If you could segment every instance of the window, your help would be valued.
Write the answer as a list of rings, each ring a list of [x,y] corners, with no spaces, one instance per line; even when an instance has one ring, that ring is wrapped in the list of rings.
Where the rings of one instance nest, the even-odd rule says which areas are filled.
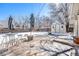
[[[63,28],[63,26],[60,27]]]

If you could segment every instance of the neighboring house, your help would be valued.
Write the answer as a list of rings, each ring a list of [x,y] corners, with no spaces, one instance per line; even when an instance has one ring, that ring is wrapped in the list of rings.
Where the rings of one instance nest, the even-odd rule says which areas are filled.
[[[52,23],[51,28],[51,32],[58,32],[65,33],[66,32],[65,25],[60,23],[61,22],[56,21]]]
[[[78,23],[79,21],[76,20],[79,20],[79,15],[78,17],[79,11],[79,3],[71,3],[69,9],[69,26],[73,28],[73,32],[72,33],[73,35],[77,35],[77,28],[78,28],[79,30],[79,27],[78,27],[77,26],[77,21]],[[79,32],[78,30],[78,34],[79,36]],[[79,26],[79,23],[78,25]]]
[[[0,27],[3,28],[8,28],[8,20],[1,20],[0,23],[1,24]]]
[[[77,20],[74,20],[74,32],[73,33],[75,37],[78,33],[78,37],[79,35],[79,15],[77,15]]]
[[[0,26],[0,30],[3,29],[3,25],[1,23]]]

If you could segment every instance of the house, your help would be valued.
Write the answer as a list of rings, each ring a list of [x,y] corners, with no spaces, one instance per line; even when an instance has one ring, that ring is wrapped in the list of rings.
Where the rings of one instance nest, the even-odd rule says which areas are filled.
[[[8,20],[0,20],[0,28],[8,28]]]
[[[4,25],[0,24],[0,30],[2,30],[3,26]]]
[[[75,36],[78,34],[79,35],[79,15],[78,15],[79,14],[79,4],[78,3],[72,3],[69,5],[69,27],[72,27],[73,29],[72,33]],[[77,33],[78,30],[78,33]],[[77,23],[78,22],[78,24]],[[77,20],[78,20],[78,21]],[[78,25],[78,26],[77,25]]]
[[[60,23],[61,22],[56,21],[52,23],[51,28],[51,32],[60,32],[63,33],[61,32],[65,33],[66,32],[65,25]]]

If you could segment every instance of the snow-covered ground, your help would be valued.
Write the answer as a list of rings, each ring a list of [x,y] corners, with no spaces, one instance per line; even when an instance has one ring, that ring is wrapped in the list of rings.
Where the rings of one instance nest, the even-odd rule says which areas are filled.
[[[32,41],[24,42],[21,41],[21,42],[15,45],[8,49],[9,50],[1,54],[0,55],[14,56],[18,56],[16,55],[21,56],[52,56],[57,54],[57,56],[62,56],[60,55],[67,56],[65,55],[70,56],[75,55],[75,50],[70,48],[72,48],[72,47],[67,45],[55,42],[53,40],[59,40],[60,41],[72,43],[70,40],[60,39],[57,38],[55,39],[53,37],[49,36],[34,36],[34,37]],[[61,52],[67,50],[68,49],[72,49],[69,51],[58,54],[56,53]]]
[[[27,40],[27,36],[30,35],[37,36],[42,35],[40,36],[47,35],[48,35],[48,32],[23,32],[19,33],[10,33],[0,34],[0,44],[3,43],[7,42],[14,39],[19,39],[26,38]]]
[[[69,33],[51,33],[50,35],[54,36],[58,38],[61,38],[62,40],[62,38],[71,40],[72,39],[73,40],[74,39],[72,35]]]
[[[10,50],[2,54],[11,55],[18,55],[16,54],[20,55],[18,54],[22,55],[32,55],[36,54],[37,55],[41,55],[45,56],[45,55],[49,56],[58,53],[56,52],[60,52],[71,48],[73,47],[64,44],[56,43],[58,42],[53,42],[53,40],[56,40],[66,42],[73,44],[73,40],[65,40],[70,36],[72,35],[68,34],[63,34],[57,33],[53,33],[53,35],[48,35],[48,32],[23,32],[19,33],[12,33],[0,34],[0,43],[7,42],[11,40],[14,40],[26,38],[27,40],[27,36],[31,34],[32,35],[34,36],[32,41],[26,42],[18,43],[18,46],[15,45],[15,46],[9,49]],[[74,49],[72,50],[71,51],[59,54],[60,55],[75,55],[75,50]],[[14,52],[9,52],[12,51]],[[28,53],[29,51],[29,54]]]
[[[0,34],[0,44],[4,42],[7,42],[11,40],[16,39],[16,40],[19,39],[26,38],[26,40],[28,35],[39,36],[44,36],[48,35],[48,32],[22,32],[20,33],[8,33]],[[51,33],[51,36],[55,36],[53,37],[64,39],[62,38],[67,39],[73,39],[73,37],[68,33]]]

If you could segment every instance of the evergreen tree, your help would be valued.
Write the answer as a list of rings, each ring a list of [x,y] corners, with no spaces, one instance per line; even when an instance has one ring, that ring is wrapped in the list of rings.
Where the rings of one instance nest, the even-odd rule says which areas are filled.
[[[12,28],[13,26],[12,22],[13,20],[12,15],[11,17],[10,15],[8,22],[8,29],[10,30],[14,28]]]
[[[34,23],[35,21],[34,14],[31,14],[30,19],[30,30],[32,31],[34,28]]]

